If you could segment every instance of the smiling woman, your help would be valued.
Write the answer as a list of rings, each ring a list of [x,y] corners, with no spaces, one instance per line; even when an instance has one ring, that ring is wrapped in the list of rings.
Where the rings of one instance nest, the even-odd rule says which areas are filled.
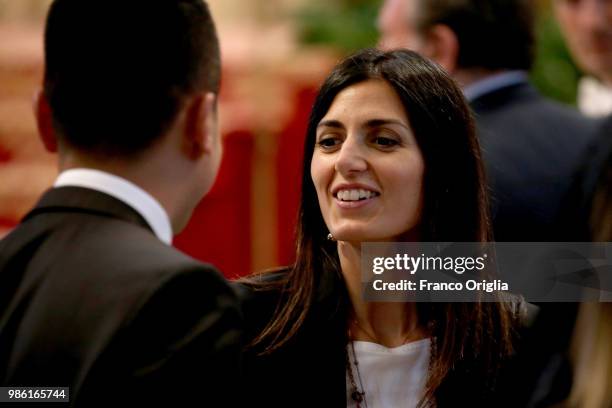
[[[316,189],[321,212],[331,234],[340,242],[403,241],[402,237],[414,230],[420,221],[422,201],[423,158],[411,129],[406,112],[398,95],[386,81],[373,79],[358,83],[343,90],[337,95],[329,110],[317,127],[316,145],[311,164],[311,176]]]
[[[301,203],[297,234],[296,264],[252,277],[238,285],[244,296],[244,312],[251,343],[245,357],[249,393],[257,406],[331,407],[504,406],[494,386],[498,371],[512,352],[512,332],[517,316],[511,312],[517,305],[506,303],[406,303],[364,302],[360,271],[361,243],[374,241],[487,242],[490,238],[483,170],[471,115],[460,90],[441,68],[410,51],[363,50],[340,63],[325,80],[314,105],[305,142]]]

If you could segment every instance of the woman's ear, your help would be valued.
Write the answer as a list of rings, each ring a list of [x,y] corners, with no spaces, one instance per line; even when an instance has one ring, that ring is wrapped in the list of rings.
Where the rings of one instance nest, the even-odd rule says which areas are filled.
[[[457,68],[459,53],[459,41],[454,31],[448,26],[444,24],[436,24],[427,32],[425,40],[424,55],[435,61],[443,67],[449,74],[453,74]]]
[[[34,96],[33,107],[34,114],[36,119],[39,136],[47,151],[54,153],[57,152],[57,140],[53,126],[52,113],[46,97],[42,89],[39,89]]]

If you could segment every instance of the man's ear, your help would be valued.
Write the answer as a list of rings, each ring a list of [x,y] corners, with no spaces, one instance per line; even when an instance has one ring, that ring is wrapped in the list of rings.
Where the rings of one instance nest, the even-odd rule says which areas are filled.
[[[185,150],[189,157],[193,159],[197,159],[204,154],[210,153],[215,149],[216,143],[219,143],[218,138],[217,109],[217,95],[211,92],[194,96],[187,105],[186,113],[183,142]]]
[[[57,139],[53,127],[51,110],[46,97],[42,89],[39,89],[34,96],[33,107],[34,114],[36,119],[39,136],[47,151],[54,153],[57,152]]]
[[[440,64],[448,73],[452,74],[457,69],[459,53],[459,41],[454,31],[449,26],[442,24],[437,24],[430,29],[426,35],[424,53],[426,56]]]

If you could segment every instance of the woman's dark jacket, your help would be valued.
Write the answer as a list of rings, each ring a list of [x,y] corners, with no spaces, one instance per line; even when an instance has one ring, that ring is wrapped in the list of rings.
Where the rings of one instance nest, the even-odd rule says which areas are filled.
[[[339,276],[323,279],[318,284],[318,295],[309,312],[305,322],[297,334],[286,345],[270,354],[262,355],[263,347],[247,348],[244,358],[245,370],[245,398],[255,407],[346,407],[346,361],[348,297],[344,283]],[[490,378],[478,370],[478,362],[462,361],[454,367],[436,392],[437,407],[518,407],[520,390],[512,390],[512,383],[500,385],[492,389]],[[246,327],[246,343],[255,338],[271,319],[279,302],[285,301],[279,290],[257,290],[258,285],[247,283],[235,283],[241,299]],[[267,275],[261,278],[269,282],[282,279],[286,271]],[[500,377],[504,381],[513,380],[503,373]]]

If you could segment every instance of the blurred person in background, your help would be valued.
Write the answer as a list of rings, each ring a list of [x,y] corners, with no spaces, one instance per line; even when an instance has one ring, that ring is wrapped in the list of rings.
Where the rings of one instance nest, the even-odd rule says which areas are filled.
[[[587,75],[580,80],[578,91],[578,106],[585,113],[591,116],[604,116],[612,113],[612,0],[553,0],[555,14],[569,49],[576,63]]]
[[[254,406],[279,407],[326,407],[505,406],[507,400],[496,393],[497,375],[512,354],[514,329],[526,306],[521,302],[430,303],[368,302],[362,298],[361,251],[362,242],[485,242],[491,240],[486,189],[480,151],[470,111],[460,89],[441,67],[408,50],[391,51],[363,50],[347,58],[336,67],[322,85],[312,111],[304,146],[301,204],[298,223],[296,264],[241,281],[247,336],[252,342],[245,356],[246,392]]]
[[[582,111],[593,116],[608,116],[599,138],[595,139],[583,158],[583,163],[576,178],[575,188],[570,197],[568,208],[568,214],[576,219],[574,230],[585,239],[605,240],[607,234],[594,234],[600,223],[606,225],[605,221],[593,220],[592,211],[598,181],[606,170],[608,156],[612,146],[612,88],[612,0],[553,0],[555,13],[568,47],[575,61],[587,75],[579,82],[578,105]]]
[[[441,64],[460,84],[474,111],[492,196],[492,208],[494,235],[497,241],[555,241],[566,220],[559,219],[560,204],[570,188],[572,178],[588,145],[595,136],[598,123],[587,119],[574,110],[543,98],[528,81],[528,72],[533,63],[534,47],[534,12],[531,0],[386,0],[379,14],[380,42],[384,48],[406,48],[413,49]]]
[[[573,338],[571,352],[571,360],[573,364],[573,383],[567,407],[593,408],[612,408],[612,303],[583,303],[580,307]],[[589,205],[589,222],[592,241],[612,243],[612,116],[606,123],[603,129],[602,135],[605,139],[601,151],[606,152],[605,159],[601,166],[593,167],[600,170],[596,177],[595,187]]]
[[[571,359],[573,367],[573,383],[569,397],[564,406],[570,408],[612,408],[612,303],[606,303],[582,303],[579,310],[571,348]],[[606,209],[612,214],[612,206]],[[608,236],[608,241],[612,241],[612,236]]]
[[[612,408],[612,302],[586,302],[580,304],[570,349],[567,356],[570,364],[561,364],[553,377],[556,383],[571,383],[569,396],[560,406],[570,408]],[[578,186],[582,199],[580,203],[578,216],[581,220],[580,224],[586,224],[585,237],[593,242],[612,242],[612,116],[605,122],[599,139],[587,159],[586,165],[580,175]]]
[[[577,197],[579,228],[586,226],[582,231],[587,238],[599,242],[612,242],[612,115],[612,39],[612,0],[553,0],[555,13],[569,49],[578,66],[587,74],[579,83],[578,94],[578,107],[590,116],[608,116],[599,137],[584,158],[584,164],[577,181]],[[573,371],[571,392],[565,406],[584,408],[612,408],[612,307],[611,303],[582,303],[579,309],[570,352]],[[564,377],[561,369],[558,377]]]
[[[48,151],[57,151],[60,173],[54,185],[14,231],[0,242],[0,382],[1,386],[68,387],[71,406],[112,406],[118,401],[129,406],[234,406],[235,395],[230,384],[239,379],[241,322],[234,294],[214,266],[202,264],[171,247],[172,236],[185,226],[194,207],[214,183],[222,153],[217,121],[217,96],[220,84],[220,58],[215,26],[206,4],[200,0],[110,0],[102,2],[55,0],[49,9],[45,33],[45,69],[43,89],[38,93],[34,108],[41,138]]]

